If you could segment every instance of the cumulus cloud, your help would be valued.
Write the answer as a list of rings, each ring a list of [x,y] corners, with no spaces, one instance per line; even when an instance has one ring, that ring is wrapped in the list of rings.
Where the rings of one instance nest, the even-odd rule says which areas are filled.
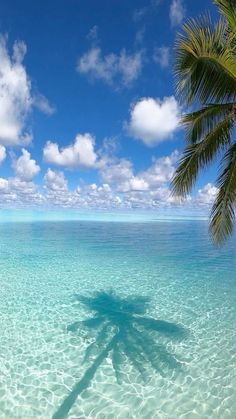
[[[46,173],[44,177],[44,179],[45,185],[48,190],[55,191],[67,191],[68,189],[68,184],[63,172],[61,171],[53,171],[53,170],[49,168]]]
[[[103,162],[105,164],[99,166],[100,172],[100,176],[103,182],[110,185],[113,189],[117,192],[123,193],[131,191],[144,191],[148,189],[148,185],[146,181],[142,177],[134,175],[132,163],[127,159],[124,158],[119,160],[117,159],[113,159],[109,158],[108,160],[104,159]]]
[[[165,68],[169,66],[170,58],[170,48],[165,46],[160,46],[162,47],[155,47],[154,49],[153,58],[154,62],[158,63],[162,68]]]
[[[199,189],[197,194],[196,201],[201,204],[204,205],[209,205],[213,203],[219,190],[218,189],[218,188],[211,183],[207,183],[203,188]]]
[[[83,189],[80,194],[80,198],[79,201],[80,205],[90,208],[95,208],[105,209],[118,208],[122,206],[122,201],[120,197],[114,192],[108,184],[96,185],[98,184],[94,183],[89,185],[85,185]]]
[[[38,190],[37,186],[33,182],[29,181],[25,181],[16,177],[14,178],[5,179],[0,177],[0,207],[8,206],[14,206],[18,208],[27,206],[32,207],[41,205],[45,202],[45,198]]]
[[[45,161],[63,167],[71,169],[78,168],[91,168],[95,166],[96,161],[97,157],[96,153],[94,149],[95,141],[93,137],[88,133],[84,134],[78,134],[75,139],[74,143],[60,149],[57,143],[54,143],[50,141],[47,142],[43,150],[43,156]]]
[[[118,161],[114,161],[110,158],[106,163],[106,160],[104,166],[100,168],[100,174],[102,181],[106,183],[115,187],[117,191],[123,191],[127,189],[127,183],[129,179],[133,177],[133,171],[132,164],[129,160],[125,159],[122,159]]]
[[[26,45],[22,42],[15,42],[13,46],[13,52],[12,56],[9,55],[6,44],[6,39],[1,36],[0,39],[0,143],[4,145],[15,145],[30,142],[31,136],[24,130],[26,120],[32,105],[32,101],[30,92],[31,88],[31,84],[26,72],[25,68],[22,63],[26,50]]]
[[[153,164],[145,171],[139,175],[148,183],[150,189],[153,190],[156,188],[169,183],[173,176],[175,169],[176,163],[179,158],[179,152],[176,150],[170,154],[171,155],[154,159]]]
[[[105,160],[104,166],[100,166],[100,176],[103,182],[104,182],[111,186],[113,190],[119,193],[126,194],[126,200],[129,193],[138,192],[145,194],[135,194],[144,200],[143,205],[145,205],[145,201],[148,193],[152,200],[156,197],[152,193],[164,187],[167,189],[174,172],[176,163],[179,157],[178,151],[174,151],[168,156],[156,158],[148,169],[142,172],[134,173],[133,164],[127,159],[111,159],[107,161]]]
[[[182,22],[185,15],[185,8],[182,0],[172,0],[170,7],[170,11],[169,14],[172,27],[173,26],[178,25]]]
[[[4,146],[0,145],[0,164],[5,160],[6,156],[6,150]]]
[[[215,197],[218,190],[215,186],[209,183],[199,190],[194,198],[188,197],[184,200],[180,200],[172,195],[170,189],[170,182],[174,172],[179,155],[177,150],[168,155],[153,159],[152,164],[144,171],[136,171],[131,161],[126,158],[118,158],[113,155],[103,156],[98,167],[99,177],[98,182],[88,184],[82,181],[73,189],[69,187],[68,182],[63,171],[48,169],[44,175],[44,181],[43,186],[36,185],[33,181],[33,177],[37,175],[40,169],[27,150],[23,149],[21,156],[13,161],[13,168],[15,172],[15,177],[5,179],[0,177],[0,207],[47,207],[89,209],[101,209],[106,210],[119,208],[124,209],[132,209],[136,208],[143,209],[176,208],[181,206],[195,212],[208,210]]]
[[[3,192],[7,190],[8,186],[8,180],[3,178],[0,178],[0,191]]]
[[[12,205],[18,208],[26,206],[32,207],[33,206],[37,206],[42,204],[45,202],[45,198],[39,191],[37,185],[32,182],[33,177],[37,175],[40,171],[40,167],[36,164],[35,160],[31,159],[30,153],[26,150],[22,148],[22,155],[17,159],[13,158],[12,166],[16,176],[5,179],[0,177],[0,206],[10,206]]]
[[[50,113],[51,109],[47,99],[43,96],[39,96],[40,100],[33,97],[30,79],[23,64],[24,57],[26,53],[26,46],[24,42],[20,41],[16,41],[13,45],[13,51],[11,56],[8,50],[5,37],[0,36],[0,144],[7,146],[24,145],[30,143],[32,139],[32,135],[29,129],[27,131],[26,126],[27,120],[33,106],[38,102],[38,106],[47,113]]]
[[[54,171],[49,168],[44,177],[45,199],[47,204],[54,207],[73,208],[108,209],[120,207],[122,201],[119,196],[117,196],[108,184],[97,185],[96,183],[88,184],[83,184],[77,187],[73,190],[69,190],[67,180],[66,180],[63,172]]]
[[[153,159],[152,165],[143,171],[135,172],[134,168],[131,161],[127,159],[110,158],[109,160],[104,159],[104,164],[100,166],[99,171],[101,180],[109,185],[110,189],[120,197],[121,201],[118,207],[127,208],[154,209],[168,207],[190,206],[192,197],[188,196],[184,200],[180,200],[179,197],[173,196],[170,189],[170,182],[174,173],[177,162],[179,158],[179,152],[176,150],[169,155]]]
[[[115,191],[122,193],[132,191],[143,191],[148,189],[148,185],[146,181],[142,178],[134,175],[133,170],[132,164],[129,160],[125,159],[120,159],[122,160],[107,162],[104,167],[100,168],[100,174],[102,181],[112,186]]]
[[[79,58],[77,65],[77,71],[90,77],[93,79],[99,79],[108,84],[112,85],[116,85],[128,86],[137,79],[141,72],[143,57],[143,52],[139,51],[132,54],[127,53],[126,49],[122,49],[118,54],[112,53],[104,55],[100,47],[93,47]]]
[[[125,124],[126,127],[130,135],[136,139],[140,140],[145,144],[150,147],[154,146],[161,142],[170,138],[175,130],[177,129],[179,121],[179,112],[180,112],[178,104],[175,98],[172,95],[171,97],[167,97],[162,100],[149,97],[143,98],[134,104],[131,109],[129,122]]]
[[[36,163],[35,159],[31,159],[31,155],[30,154],[27,150],[23,148],[22,150],[22,154],[18,159],[14,159],[12,165],[16,175],[16,177],[24,181],[30,181],[39,173],[40,169],[40,168]]]
[[[149,186],[147,182],[143,178],[138,176],[133,176],[129,181],[129,190],[134,191],[147,191],[149,188]]]

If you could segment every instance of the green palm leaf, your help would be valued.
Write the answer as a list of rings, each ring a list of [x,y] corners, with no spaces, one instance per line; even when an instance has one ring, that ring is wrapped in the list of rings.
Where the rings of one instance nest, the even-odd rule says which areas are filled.
[[[222,21],[218,22],[215,28],[213,28],[211,22],[205,18],[198,21],[192,19],[184,25],[184,33],[178,36],[176,47],[176,58],[175,73],[177,92],[178,96],[184,101],[188,103],[192,102],[194,98],[199,100],[204,103],[215,100],[218,102],[229,101],[234,101],[236,94],[236,63],[235,59],[232,55],[232,50],[229,42],[225,41],[226,24]]]
[[[186,139],[188,143],[193,144],[200,141],[205,136],[212,130],[216,127],[215,126],[231,113],[234,105],[234,103],[228,103],[224,104],[210,104],[195,112],[190,113],[186,114],[182,117],[181,124],[185,127],[186,131]]]
[[[186,137],[186,146],[175,173],[172,182],[172,192],[178,196],[185,196],[191,189],[195,182],[200,170],[206,168],[220,153],[225,153],[223,160],[223,168],[218,180],[219,193],[213,207],[212,212],[210,228],[213,240],[218,243],[223,242],[228,235],[232,233],[235,216],[235,191],[236,187],[235,172],[235,143],[231,140],[236,118],[236,0],[213,0],[221,15],[220,20],[214,25],[208,15],[197,20],[191,19],[183,26],[183,33],[179,34],[176,43],[176,53],[175,74],[177,95],[187,106],[191,104],[198,108],[199,104],[203,107],[184,115],[181,122],[185,129]]]
[[[233,144],[224,156],[222,164],[223,168],[221,173],[218,179],[219,192],[217,196],[216,200],[213,206],[212,211],[210,227],[213,239],[217,243],[221,243],[226,239],[228,235],[232,233],[235,216],[234,208],[236,200],[236,144]]]
[[[197,177],[199,170],[207,166],[213,159],[220,150],[225,148],[225,146],[229,144],[231,131],[233,127],[233,122],[231,114],[221,122],[211,131],[210,131],[202,141],[198,143],[188,145],[184,151],[183,156],[180,161],[172,181],[172,189],[174,194],[178,196],[185,196],[191,189]]]
[[[231,33],[234,33],[234,37],[236,34],[236,2],[233,0],[214,0],[214,2],[217,6],[220,12],[224,17],[228,23],[230,28],[231,28]]]

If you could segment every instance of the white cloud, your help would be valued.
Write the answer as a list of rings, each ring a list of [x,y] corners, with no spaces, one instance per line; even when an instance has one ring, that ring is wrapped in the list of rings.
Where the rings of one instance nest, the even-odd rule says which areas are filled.
[[[139,77],[142,67],[142,61],[143,55],[142,50],[129,55],[124,48],[118,54],[112,53],[104,56],[100,47],[93,47],[82,55],[78,61],[77,70],[79,73],[87,75],[94,79],[99,79],[110,85],[117,85],[128,86]]]
[[[46,173],[44,177],[44,179],[45,185],[48,190],[55,191],[67,191],[68,189],[68,185],[63,172],[59,171],[53,171],[53,170],[49,168]]]
[[[6,150],[4,146],[0,145],[0,164],[5,160],[6,156]]]
[[[35,159],[31,159],[31,155],[30,154],[26,149],[22,149],[22,154],[18,159],[14,159],[12,165],[16,175],[16,177],[24,181],[31,181],[35,175],[36,176],[40,172],[40,168],[36,163]]]
[[[26,150],[22,148],[22,155],[18,159],[14,158],[12,165],[15,172],[15,176],[7,179],[1,178],[0,181],[0,204],[2,207],[6,206],[14,206],[20,208],[26,206],[37,206],[42,204],[45,202],[45,198],[38,190],[38,186],[32,182],[32,178],[39,173],[40,169],[35,160],[31,159],[30,153]]]
[[[8,180],[3,178],[0,178],[0,190],[1,192],[5,192],[7,190],[8,186]]]
[[[22,63],[27,48],[23,42],[14,42],[12,58],[8,53],[6,45],[6,41],[4,37],[0,37],[0,143],[6,145],[15,145],[30,142],[31,137],[24,131],[26,119],[31,109],[32,101],[30,92],[31,88],[31,84],[24,67]]]
[[[43,150],[43,155],[46,162],[55,164],[62,167],[71,168],[69,169],[78,168],[89,168],[94,167],[96,162],[97,156],[94,147],[95,141],[93,137],[88,133],[82,135],[78,134],[75,139],[74,143],[66,147],[59,149],[58,144],[50,141],[47,142]]]
[[[155,159],[152,165],[145,171],[139,175],[148,183],[150,190],[154,190],[157,188],[170,182],[173,176],[175,170],[175,166],[179,156],[177,149],[168,156],[161,157]]]
[[[162,100],[149,97],[143,98],[134,104],[130,113],[130,121],[126,126],[130,135],[142,141],[148,146],[152,147],[164,140],[171,138],[172,134],[177,129],[179,121],[179,107],[175,98],[173,96],[167,97]]]
[[[151,209],[167,207],[176,207],[190,205],[192,199],[188,196],[185,200],[181,200],[177,197],[172,196],[170,188],[170,182],[174,173],[177,162],[179,158],[179,152],[176,150],[169,155],[154,159],[152,164],[150,167],[143,171],[135,173],[132,163],[127,159],[120,159],[112,158],[108,159],[104,158],[103,165],[100,166],[99,171],[102,182],[106,182],[109,186],[113,194],[117,193],[121,200],[118,207],[129,208],[149,208]]]
[[[169,47],[163,46],[161,47],[155,47],[154,49],[153,58],[154,62],[158,63],[163,68],[165,68],[169,66],[170,58],[170,51]]]
[[[10,178],[8,181],[8,185],[9,191],[17,193],[19,197],[24,197],[24,199],[27,199],[30,203],[30,198],[31,198],[36,195],[35,194],[37,189],[37,187],[34,183],[30,181],[26,181],[16,177],[14,178]]]
[[[27,121],[33,106],[36,105],[41,108],[44,112],[50,113],[52,109],[44,96],[39,96],[37,100],[33,97],[31,90],[31,82],[29,77],[23,64],[23,60],[26,53],[26,46],[24,42],[20,41],[16,41],[13,45],[13,52],[11,56],[8,51],[6,43],[6,38],[0,35],[0,144],[7,146],[24,145],[29,144],[32,139],[32,135],[29,129],[26,129]]]
[[[149,186],[147,182],[143,178],[136,176],[135,178],[135,176],[129,180],[129,186],[130,190],[135,191],[144,191],[148,190]]]
[[[33,182],[29,181],[25,181],[16,177],[14,178],[5,179],[1,178],[0,181],[0,192],[1,190],[0,199],[0,205],[4,207],[5,206],[14,206],[18,208],[28,206],[30,207],[35,206],[39,206],[45,202],[45,198],[39,191],[38,193],[37,187]]]
[[[49,102],[47,98],[43,95],[39,93],[33,97],[33,102],[34,106],[42,112],[48,115],[52,115],[55,111],[55,109]]]
[[[104,165],[100,167],[100,176],[103,182],[104,182],[111,186],[113,190],[120,193],[141,192],[150,193],[157,190],[163,186],[167,187],[174,173],[176,163],[179,157],[178,151],[174,151],[168,156],[155,159],[152,165],[146,170],[135,174],[133,168],[132,163],[126,159],[113,159],[108,160],[104,159]]]
[[[0,206],[5,207],[14,205],[12,206],[19,208],[26,206],[37,206],[42,204],[45,202],[45,198],[38,190],[38,186],[32,182],[32,178],[39,173],[40,169],[35,160],[31,159],[30,153],[26,150],[22,148],[22,155],[18,159],[14,158],[12,164],[12,166],[15,172],[15,177],[11,177],[7,179],[0,178]]]
[[[121,203],[121,199],[111,189],[108,184],[97,185],[96,183],[90,184],[84,184],[71,191],[68,189],[68,185],[63,172],[57,172],[49,169],[44,177],[46,195],[45,196],[47,204],[54,207],[73,208],[81,208],[110,209],[119,207]]]
[[[118,137],[114,136],[115,137],[105,137],[103,141],[102,146],[99,151],[99,155],[102,157],[107,156],[105,157],[109,157],[110,155],[111,159],[113,155],[115,155],[118,150],[120,146]]]
[[[44,184],[42,188],[31,180],[38,172],[39,168],[28,152],[23,149],[22,154],[14,163],[15,177],[5,179],[0,177],[0,207],[13,207],[17,208],[32,207],[47,207],[89,209],[102,209],[107,210],[120,208],[127,209],[140,208],[138,209],[182,208],[197,212],[199,211],[208,212],[218,190],[214,185],[208,184],[198,191],[196,197],[192,198],[188,196],[186,200],[180,200],[172,195],[170,189],[170,181],[173,175],[179,155],[178,151],[173,152],[169,155],[153,159],[151,166],[142,171],[135,171],[131,161],[125,158],[119,159],[111,155],[105,155],[98,166],[100,182],[88,184],[82,181],[74,189],[70,189],[64,172],[48,169],[44,176]]]
[[[213,203],[219,190],[218,189],[217,187],[210,183],[207,183],[203,188],[199,189],[197,194],[196,201],[200,204],[205,205],[209,205]]]
[[[182,0],[172,0],[170,7],[170,10],[169,14],[172,27],[173,26],[180,24],[182,22],[185,15],[185,8]]]
[[[90,208],[95,208],[106,209],[117,208],[121,206],[122,202],[121,198],[117,195],[112,190],[108,184],[103,184],[100,186],[94,183],[89,185],[85,185],[85,186],[81,192],[79,202],[77,199],[77,204]]]
[[[105,164],[100,169],[100,174],[102,181],[114,187],[118,192],[122,192],[128,190],[129,190],[129,181],[133,178],[133,174],[132,163],[126,159],[122,159],[118,161],[110,159],[107,162],[105,159]]]

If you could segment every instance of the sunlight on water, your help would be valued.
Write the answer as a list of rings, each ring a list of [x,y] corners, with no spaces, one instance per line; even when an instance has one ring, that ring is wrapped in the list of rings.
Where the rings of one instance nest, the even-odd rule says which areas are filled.
[[[108,418],[236,418],[236,356],[235,323],[236,319],[235,240],[231,240],[223,249],[214,249],[209,242],[206,223],[200,221],[157,223],[111,223],[76,221],[72,222],[13,223],[0,225],[0,264],[1,286],[0,293],[1,315],[0,386],[0,418]]]

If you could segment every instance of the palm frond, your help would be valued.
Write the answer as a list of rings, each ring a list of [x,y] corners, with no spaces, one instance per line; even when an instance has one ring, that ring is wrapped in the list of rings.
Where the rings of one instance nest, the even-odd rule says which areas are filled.
[[[234,37],[236,33],[236,4],[235,0],[214,0],[214,2],[218,8],[220,13],[222,14],[228,23],[232,34],[234,33]]]
[[[221,244],[232,233],[233,229],[233,225],[235,218],[235,211],[234,207],[236,202],[236,144],[234,143],[227,152],[224,157],[222,163],[222,172],[219,177],[217,183],[219,187],[219,191],[216,199],[212,209],[211,218],[210,229],[214,243]]]
[[[179,163],[172,181],[172,190],[175,195],[180,196],[184,196],[191,190],[200,169],[205,168],[219,152],[229,144],[231,140],[231,132],[233,128],[233,120],[232,116],[228,116],[222,121],[211,131],[210,131],[202,141],[195,144],[191,144],[187,146]]]
[[[226,24],[221,19],[214,28],[209,18],[203,18],[199,20],[189,20],[183,27],[185,32],[178,36],[176,44],[176,57],[175,74],[177,94],[181,101],[192,103],[193,99],[196,99],[203,103],[215,101],[222,103],[225,101],[234,101],[236,94],[236,61],[232,53],[231,45],[225,39]]]
[[[224,118],[231,113],[232,114],[234,103],[227,103],[225,104],[210,104],[197,111],[186,114],[182,117],[181,124],[185,127],[186,131],[186,139],[189,144],[194,144],[202,139],[202,137],[206,136],[210,131],[214,129],[217,124]]]

